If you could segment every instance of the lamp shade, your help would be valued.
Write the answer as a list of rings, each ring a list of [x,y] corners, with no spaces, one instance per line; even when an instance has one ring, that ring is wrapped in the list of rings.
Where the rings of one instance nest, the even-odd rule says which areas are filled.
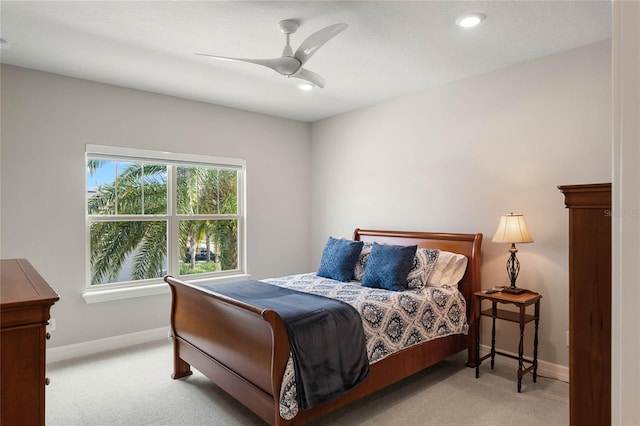
[[[510,213],[508,214],[501,215],[497,229],[492,239],[493,242],[504,243],[531,243],[533,240],[527,229],[523,215]]]

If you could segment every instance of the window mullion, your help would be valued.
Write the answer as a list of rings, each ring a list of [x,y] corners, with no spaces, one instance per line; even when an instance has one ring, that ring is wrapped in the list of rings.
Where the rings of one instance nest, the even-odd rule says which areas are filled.
[[[115,215],[118,215],[118,201],[119,193],[118,189],[119,189],[118,168],[118,162],[114,162],[114,195],[114,209]]]
[[[141,214],[145,215],[145,178],[144,180],[145,174],[144,163],[141,163],[141,178],[140,182],[141,190]]]
[[[168,233],[169,231],[168,240],[167,257],[168,273],[177,276],[179,273],[179,256],[176,254],[179,253],[179,224],[177,216],[177,186],[176,165],[168,165],[167,169],[168,175],[167,179],[168,183],[168,210],[169,220]]]

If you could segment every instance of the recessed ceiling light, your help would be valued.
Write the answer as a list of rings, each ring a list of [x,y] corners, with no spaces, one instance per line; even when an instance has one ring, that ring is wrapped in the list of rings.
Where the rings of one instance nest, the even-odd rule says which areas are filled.
[[[460,16],[456,20],[456,24],[461,27],[465,28],[469,28],[474,27],[480,24],[486,17],[484,14],[476,13],[468,14]]]

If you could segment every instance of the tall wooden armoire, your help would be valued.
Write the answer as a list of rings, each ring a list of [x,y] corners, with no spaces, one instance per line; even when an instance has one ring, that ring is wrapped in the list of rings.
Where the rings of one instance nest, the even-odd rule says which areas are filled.
[[[611,231],[612,224],[611,195],[611,183],[571,185],[558,186],[565,196],[565,204],[569,211],[569,365],[570,387],[570,424],[574,426],[581,425],[609,425],[611,421]]]

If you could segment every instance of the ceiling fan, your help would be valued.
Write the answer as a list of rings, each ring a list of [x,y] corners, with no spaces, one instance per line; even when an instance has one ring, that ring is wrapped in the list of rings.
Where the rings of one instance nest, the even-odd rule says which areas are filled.
[[[285,76],[304,80],[314,86],[322,88],[325,86],[325,79],[318,74],[303,67],[313,54],[328,41],[346,29],[348,25],[343,23],[335,24],[324,28],[312,34],[302,42],[294,54],[290,44],[290,35],[296,32],[299,27],[299,22],[292,20],[284,20],[279,22],[280,29],[286,37],[286,43],[281,56],[282,57],[270,59],[253,59],[226,57],[200,53],[194,53],[197,55],[222,60],[246,62],[264,66],[274,70],[279,73]]]

